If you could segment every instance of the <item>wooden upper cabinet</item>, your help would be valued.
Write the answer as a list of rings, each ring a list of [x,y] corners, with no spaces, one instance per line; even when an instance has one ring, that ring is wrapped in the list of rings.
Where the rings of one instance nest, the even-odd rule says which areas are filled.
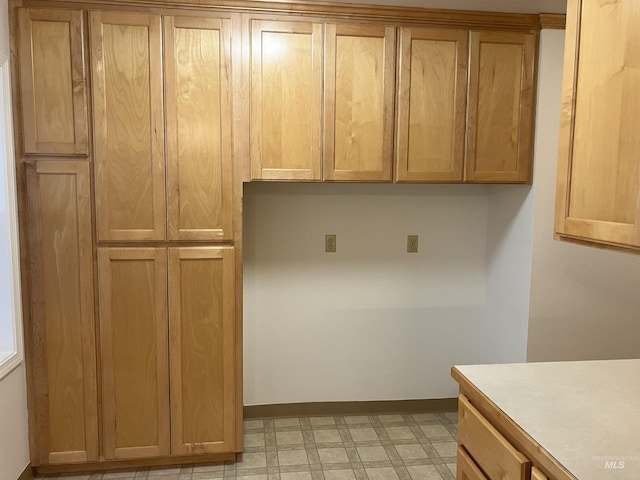
[[[326,24],[324,104],[324,154],[323,179],[342,181],[390,181],[392,168],[394,125],[395,52],[395,27],[360,25]]]
[[[95,147],[95,179],[98,240],[111,241],[146,240],[165,240],[165,207],[164,131],[160,16],[140,13],[89,12]]]
[[[638,132],[640,122],[640,3],[632,0],[620,0],[614,3],[569,0],[568,5],[558,172],[558,180],[555,231],[561,236],[626,247],[640,248],[640,136]]]
[[[396,156],[395,180],[399,182],[454,182],[463,180],[464,143],[465,139],[465,114],[467,87],[468,32],[464,30],[420,28],[400,28],[397,109]]]
[[[322,124],[322,23],[251,20],[251,108],[250,131],[251,178],[255,180],[266,179],[321,180]]]
[[[99,307],[101,344],[103,431],[105,455],[107,459],[168,456],[170,451],[168,343],[166,248],[98,248],[98,283],[100,295]]]
[[[200,247],[196,248],[169,248],[169,303],[171,367],[171,394],[172,454],[177,455],[190,455],[198,453],[216,453],[233,451],[235,443],[235,314],[235,260],[233,247]]]
[[[73,10],[31,9],[19,9],[19,53],[24,146],[24,154],[69,155],[88,155],[88,130],[85,65],[84,56],[83,17],[81,11]]]
[[[536,34],[512,32],[493,32],[483,31],[470,33],[470,63],[467,124],[466,181],[485,183],[526,183],[532,180],[534,118]]]
[[[38,454],[37,458],[32,457],[32,464],[39,465],[98,461],[98,440],[97,397],[91,225],[90,182],[89,163],[85,161],[59,161],[47,159],[27,166],[28,223],[29,237],[31,309],[30,338],[38,340],[32,343],[30,360],[34,387],[35,411],[37,431],[31,432],[35,439]]]
[[[229,240],[233,239],[232,222],[233,213],[232,200],[232,168],[231,51],[231,19],[166,16],[164,20],[165,86],[166,117],[168,224],[169,240]]]

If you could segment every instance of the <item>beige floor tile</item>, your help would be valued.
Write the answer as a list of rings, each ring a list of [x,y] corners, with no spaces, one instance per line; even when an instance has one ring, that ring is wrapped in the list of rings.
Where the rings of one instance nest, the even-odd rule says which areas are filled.
[[[367,425],[371,423],[368,417],[369,416],[345,416],[344,419],[346,424],[349,425],[360,425],[367,424]]]
[[[394,445],[399,455],[403,460],[407,460],[428,458],[427,454],[420,444],[412,444],[408,445]]]
[[[278,451],[278,461],[281,466],[296,465],[305,465],[309,464],[307,455],[306,450],[303,449],[299,450],[290,450]]]
[[[265,435],[262,433],[248,433],[244,435],[244,446],[248,448],[255,447],[261,447],[265,446]]]
[[[415,436],[409,427],[405,426],[399,426],[397,427],[385,427],[386,432],[391,440],[401,440],[414,439]]]
[[[305,472],[294,472],[280,473],[280,479],[283,480],[312,480],[312,477],[311,472],[307,471],[303,471]]]
[[[224,464],[217,463],[219,464],[197,464],[193,466],[193,473],[200,473],[211,472],[224,471]]]
[[[355,480],[355,474],[353,470],[340,469],[342,470],[324,470],[324,476],[325,480]]]
[[[399,478],[393,467],[384,467],[382,468],[367,468],[366,471],[369,480],[399,480]]]
[[[456,465],[455,463],[451,464],[446,464],[448,468],[452,473],[455,476],[457,472]]]
[[[441,457],[455,457],[457,453],[457,442],[443,442],[441,443],[433,443],[433,446],[437,452]]]
[[[311,417],[309,418],[311,426],[318,426],[335,425],[335,421],[333,417],[329,416],[325,417]]]
[[[371,441],[380,440],[376,432],[373,428],[349,428],[349,431],[354,442],[367,441]]]
[[[237,474],[236,479],[241,480],[268,480],[268,476],[265,474],[261,474],[257,475],[253,474],[254,475],[238,475]]]
[[[433,465],[422,465],[418,466],[408,466],[406,467],[413,480],[442,480],[442,478],[436,467]]]
[[[390,460],[383,446],[357,446],[356,449],[359,455],[362,462]]]
[[[348,463],[349,461],[345,448],[319,448],[318,453],[320,460],[322,464],[329,464]]]
[[[323,429],[321,430],[314,430],[313,433],[314,441],[317,443],[333,443],[342,442],[340,434],[337,429]]]
[[[385,424],[394,423],[405,423],[405,422],[404,418],[400,415],[378,415],[378,419],[379,419],[381,423]]]
[[[421,425],[420,428],[426,436],[430,438],[452,436],[449,432],[444,426],[440,425]]]
[[[266,459],[266,453],[259,452],[257,453],[245,453],[240,456],[241,457],[240,461],[236,462],[236,469],[263,468],[267,466]]]
[[[245,430],[249,429],[254,430],[252,429],[257,429],[264,428],[264,425],[263,420],[253,419],[251,420],[244,420],[244,428]]]
[[[297,418],[279,418],[274,420],[274,425],[276,428],[283,427],[298,427],[300,426],[300,422],[299,418],[295,417]]]
[[[433,422],[438,421],[437,417],[434,414],[428,413],[424,414],[413,414],[412,416],[415,421],[419,423],[424,422]]]
[[[278,446],[283,446],[300,445],[304,444],[303,436],[301,431],[286,431],[284,432],[276,432],[276,442]]]

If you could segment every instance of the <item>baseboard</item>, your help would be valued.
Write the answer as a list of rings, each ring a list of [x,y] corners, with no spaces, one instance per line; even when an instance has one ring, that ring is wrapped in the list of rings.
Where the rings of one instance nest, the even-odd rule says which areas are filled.
[[[32,480],[34,479],[33,470],[30,463],[27,466],[18,478],[17,480]]]
[[[386,401],[336,402],[321,402],[244,406],[244,418],[286,417],[295,416],[353,415],[388,414],[432,413],[457,411],[457,398],[444,398],[442,399],[408,400]]]

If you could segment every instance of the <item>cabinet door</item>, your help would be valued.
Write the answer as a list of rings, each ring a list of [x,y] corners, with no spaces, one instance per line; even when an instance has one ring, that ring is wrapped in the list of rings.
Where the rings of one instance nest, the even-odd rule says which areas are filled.
[[[465,137],[465,114],[467,86],[467,43],[468,32],[464,30],[415,28],[401,28],[399,51],[399,83],[397,108],[396,163],[396,180],[400,182],[410,181],[449,182],[462,181]]]
[[[457,480],[488,480],[486,476],[482,472],[465,450],[459,446],[457,456],[457,463],[456,468],[457,472],[456,476]]]
[[[532,34],[507,32],[471,32],[470,43],[470,64],[467,130],[466,181],[483,183],[524,183],[531,182],[533,154],[535,61],[536,49],[536,36]]]
[[[390,181],[393,150],[393,135],[395,68],[395,27],[327,24],[326,29],[325,104],[324,139],[324,162],[323,179],[328,180],[375,181]]]
[[[232,144],[231,81],[231,19],[225,19],[166,16],[164,20],[165,83],[167,150],[168,231],[170,240],[229,240],[233,238],[232,223]]]
[[[253,20],[251,24],[252,45],[251,56],[251,163],[252,179],[321,180],[322,84],[322,25],[318,23],[269,21]]]
[[[144,240],[165,240],[165,195],[163,103],[161,54],[160,16],[135,13],[101,12],[90,12],[90,36],[95,143],[95,178],[98,239],[108,241]]]
[[[24,146],[25,154],[78,155],[88,155],[87,110],[86,85],[82,12],[74,10],[30,9],[19,9],[19,52]]]
[[[166,248],[99,248],[98,253],[98,274],[100,298],[99,306],[101,343],[103,424],[105,458],[110,459],[163,456],[169,455],[169,407],[168,334],[166,284]]]
[[[640,39],[640,4],[631,0],[622,0],[614,3],[596,2],[581,2],[570,0],[568,6],[559,156],[555,231],[561,235],[615,245],[640,247],[640,137],[637,132],[640,122]]]
[[[94,461],[98,459],[97,397],[91,226],[90,179],[89,163],[85,161],[67,161],[43,160],[27,167],[27,188],[29,217],[31,312],[30,316],[32,373],[33,380],[38,431],[32,433],[36,438],[39,457],[31,460],[39,465]]]
[[[172,454],[187,455],[202,453],[233,452],[235,443],[235,364],[234,360],[235,330],[235,262],[233,247],[202,247],[198,248],[169,248],[170,335],[171,367]]]

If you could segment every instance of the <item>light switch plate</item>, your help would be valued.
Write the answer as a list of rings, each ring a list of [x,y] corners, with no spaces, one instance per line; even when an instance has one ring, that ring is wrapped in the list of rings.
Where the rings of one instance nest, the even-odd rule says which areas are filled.
[[[334,234],[327,234],[325,237],[325,252],[328,253],[335,253],[336,251],[336,235]]]
[[[407,253],[417,253],[418,251],[418,235],[408,235],[407,238]]]

